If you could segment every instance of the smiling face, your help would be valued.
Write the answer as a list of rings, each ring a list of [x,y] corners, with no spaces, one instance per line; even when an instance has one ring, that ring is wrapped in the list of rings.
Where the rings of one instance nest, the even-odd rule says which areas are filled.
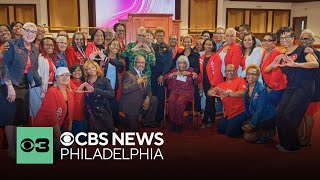
[[[187,64],[185,61],[182,61],[178,62],[178,65],[179,71],[183,71],[186,70]]]
[[[45,29],[43,27],[39,26],[37,26],[37,35],[36,39],[39,41],[44,38],[45,34]]]
[[[271,49],[271,47],[272,49],[275,42],[273,40],[272,36],[268,35],[266,35],[262,40],[262,47],[267,51]]]
[[[215,34],[216,38],[217,43],[218,42],[222,42],[224,39],[225,34],[223,29],[218,29]]]
[[[236,76],[236,71],[233,64],[229,64],[229,66],[228,64],[225,70],[226,78],[229,80],[233,80]]]
[[[226,44],[230,44],[229,45],[233,43],[235,40],[235,34],[231,31],[226,31],[225,36]]]
[[[97,68],[91,63],[87,66],[86,71],[89,77],[90,76],[97,76]]]
[[[213,46],[212,42],[210,40],[206,40],[204,46],[204,51],[207,52],[212,52]]]
[[[43,42],[43,48],[46,53],[49,54],[49,55],[53,53],[55,44],[54,43],[51,39],[45,39]]]
[[[13,28],[13,33],[18,36],[24,35],[23,34],[23,25],[21,23],[17,23]]]
[[[135,61],[135,68],[140,71],[143,71],[145,67],[145,60],[142,56],[138,56],[136,60]]]
[[[252,68],[251,68],[247,70],[246,74],[246,78],[249,84],[255,83],[258,79],[260,74],[259,73],[257,70],[258,69]]]
[[[70,74],[69,73],[65,73],[59,76],[56,76],[56,79],[58,80],[56,80],[58,85],[65,85],[65,86],[69,85],[70,81]]]
[[[112,41],[112,43],[110,43],[109,48],[109,52],[113,52],[111,53],[116,54],[119,52],[120,48],[120,43],[117,41]]]
[[[169,43],[171,47],[176,47],[178,38],[176,37],[178,36],[172,35],[171,35],[169,39]]]
[[[75,40],[74,38],[76,46],[80,47],[85,45],[83,44],[85,43],[83,39],[84,35],[82,34],[76,34],[75,36]]]
[[[293,45],[294,39],[292,36],[291,32],[285,32],[281,34],[280,37],[280,42],[283,47],[287,48]]]
[[[0,42],[3,43],[9,41],[11,38],[11,34],[9,30],[6,26],[0,26]]]
[[[97,45],[102,45],[104,41],[104,35],[102,30],[99,30],[95,33],[94,38],[94,43]]]
[[[116,28],[116,33],[117,37],[121,39],[124,38],[125,31],[125,27],[122,25],[118,25]]]
[[[82,75],[82,71],[81,71],[80,67],[77,67],[72,73],[73,78],[77,79],[81,79]]]
[[[163,42],[164,36],[165,35],[164,32],[157,32],[155,35],[157,43],[159,43]]]
[[[187,37],[183,39],[183,45],[185,49],[190,49],[192,44],[192,42],[191,38]]]
[[[35,39],[37,34],[37,30],[36,28],[31,26],[28,26],[24,28],[23,33],[23,39],[28,43],[32,43]]]
[[[245,35],[243,40],[243,44],[246,49],[251,49],[253,46],[253,39],[251,34],[247,35]]]
[[[147,43],[150,44],[148,43],[153,43],[154,41],[154,37],[151,33],[147,32],[146,34],[146,38],[145,38]]]
[[[307,47],[311,47],[313,45],[314,41],[314,40],[310,34],[306,33],[305,33],[301,35],[300,40],[300,44]]]
[[[67,39],[65,36],[59,36],[57,39],[57,43],[59,51],[61,52],[65,52],[67,48],[68,44]]]

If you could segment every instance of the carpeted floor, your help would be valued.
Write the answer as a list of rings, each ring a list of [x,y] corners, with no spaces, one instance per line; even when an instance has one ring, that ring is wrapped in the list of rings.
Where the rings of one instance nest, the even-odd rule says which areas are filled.
[[[244,179],[250,179],[257,178],[261,179],[296,178],[301,178],[308,179],[317,174],[320,166],[320,113],[316,117],[312,142],[312,146],[306,147],[300,151],[295,153],[283,153],[279,152],[274,148],[278,140],[270,141],[265,144],[249,144],[238,138],[234,139],[218,134],[215,127],[203,129],[193,129],[190,123],[182,134],[170,133],[167,129],[163,130],[165,143],[161,148],[165,160],[128,160],[124,161],[110,160],[81,161],[71,160],[56,161],[53,165],[16,165],[15,161],[8,158],[5,150],[0,150],[0,163],[1,165],[0,174],[4,174],[8,173],[12,175],[9,171],[13,169],[16,175],[26,177],[40,174],[52,177],[62,177],[67,174],[76,174],[80,173],[82,177],[116,177],[120,178],[124,177],[156,179],[173,177],[178,178],[197,179],[201,177],[221,178],[230,177]],[[147,132],[156,131],[158,129],[148,129]]]

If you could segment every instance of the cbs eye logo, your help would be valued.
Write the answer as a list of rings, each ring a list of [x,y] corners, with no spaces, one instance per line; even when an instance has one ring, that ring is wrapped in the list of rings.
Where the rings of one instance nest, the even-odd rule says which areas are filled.
[[[71,146],[74,142],[74,137],[72,133],[70,132],[64,132],[60,137],[60,141],[62,145],[67,146]]]
[[[50,148],[49,147],[49,139],[45,138],[37,138],[34,142],[33,140],[29,138],[26,138],[21,141],[20,146],[21,150],[25,152],[29,152],[33,151],[33,149],[38,152],[48,152]]]

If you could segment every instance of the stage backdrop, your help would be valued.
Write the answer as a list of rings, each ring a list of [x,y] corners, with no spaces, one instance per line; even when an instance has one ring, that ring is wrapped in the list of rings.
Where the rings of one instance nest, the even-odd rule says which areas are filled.
[[[96,7],[96,26],[102,28],[109,27],[113,27],[114,24],[118,22],[118,19],[128,19],[128,13],[156,13],[169,14],[173,14],[173,19],[175,19],[175,0],[107,0],[109,1],[101,0],[95,0],[96,4],[95,9]]]

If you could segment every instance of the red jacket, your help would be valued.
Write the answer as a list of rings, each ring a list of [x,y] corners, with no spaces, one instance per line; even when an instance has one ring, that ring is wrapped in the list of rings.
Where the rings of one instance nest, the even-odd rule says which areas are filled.
[[[216,86],[224,81],[223,76],[221,71],[222,61],[220,57],[217,53],[213,52],[206,67],[206,69],[209,81],[212,86]],[[203,63],[205,58],[205,54],[203,54],[200,58],[200,79],[201,79],[200,83],[203,88]]]
[[[74,107],[74,94],[71,90],[67,89],[68,103],[68,107],[62,93],[58,87],[52,86],[47,92],[43,100],[40,108],[38,112],[34,121],[34,126],[48,126],[53,127],[51,126],[58,125],[59,127],[63,127],[66,131],[70,130],[71,128],[69,130],[69,124],[71,120],[72,122],[73,117]],[[66,117],[67,111],[68,109],[68,117]]]
[[[75,92],[77,89],[83,82],[79,82],[75,79],[74,78],[70,80],[70,84],[72,91],[73,89],[74,95],[74,103],[76,106],[74,107],[73,120],[76,120],[80,121],[84,120],[84,93],[77,93]]]
[[[225,65],[226,67],[229,64],[233,64],[235,67],[237,71],[238,69],[241,61],[242,55],[242,50],[240,45],[234,42],[229,48],[224,59]],[[226,44],[220,48],[218,52],[218,54],[228,45]]]
[[[66,58],[68,66],[69,69],[73,64],[79,63],[77,64],[83,65],[85,61],[85,56],[84,58],[80,51],[76,50],[73,46],[69,46],[66,52]]]
[[[100,49],[96,46],[94,42],[88,42],[85,53],[87,59],[88,59],[91,53],[98,51],[100,51]]]
[[[283,74],[283,73],[279,67],[278,67],[270,72],[268,73],[265,72],[265,68],[271,64],[277,55],[283,54],[277,49],[274,49],[265,60],[266,51],[265,53],[265,50],[262,59],[261,67],[261,71],[264,81],[267,85],[267,86],[272,87],[273,90],[281,90],[286,89],[287,86],[286,85],[287,82],[285,74]]]

